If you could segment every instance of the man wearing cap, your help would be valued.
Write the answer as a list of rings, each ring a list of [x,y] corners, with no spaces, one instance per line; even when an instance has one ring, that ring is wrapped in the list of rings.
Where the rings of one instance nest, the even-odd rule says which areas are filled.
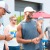
[[[0,1],[0,23],[1,21],[0,26],[0,50],[3,50],[4,44],[4,40],[7,40],[8,41],[12,39],[11,35],[10,34],[6,35],[4,35],[3,30],[3,28],[1,24],[2,24],[2,16],[5,15],[6,11],[7,13],[11,13],[8,11],[8,5],[5,5],[7,4],[3,1]]]
[[[37,20],[37,21],[41,28],[42,29],[43,21],[44,21],[43,17],[40,16]],[[39,47],[39,49],[39,50],[43,50],[42,40],[41,38],[39,45],[38,43],[39,46],[37,47],[36,46],[37,50],[38,48]],[[43,31],[44,30],[42,30],[42,31]]]
[[[0,16],[1,18],[3,14],[4,15],[7,11],[7,13],[10,13],[8,9],[8,5],[3,1],[0,1]]]
[[[40,40],[43,36],[41,29],[41,28],[38,24],[38,22],[37,24],[35,20],[32,20],[32,16],[35,11],[33,8],[28,6],[28,8],[27,6],[24,10],[24,20],[20,23],[18,24],[17,29],[17,40],[18,42],[23,44],[24,50],[36,50],[36,44],[38,44]],[[37,29],[40,34],[38,36]],[[35,31],[36,31],[36,32],[35,33]]]
[[[37,21],[39,22],[42,27],[42,25],[44,20],[43,17],[39,17]]]

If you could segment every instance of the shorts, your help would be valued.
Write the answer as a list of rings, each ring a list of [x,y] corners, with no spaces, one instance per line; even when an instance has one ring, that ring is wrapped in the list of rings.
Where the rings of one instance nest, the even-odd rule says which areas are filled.
[[[9,46],[9,50],[20,50],[20,46]]]
[[[20,46],[9,46],[9,50],[20,50]],[[4,49],[2,50],[7,50],[5,48],[5,44],[4,46]]]
[[[45,46],[50,49],[50,40],[47,40],[49,41],[45,43]]]

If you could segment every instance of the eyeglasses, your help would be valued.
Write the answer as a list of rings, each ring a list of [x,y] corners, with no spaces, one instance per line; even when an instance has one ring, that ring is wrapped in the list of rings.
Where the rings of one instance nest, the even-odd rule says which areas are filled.
[[[16,21],[18,20],[13,20]]]
[[[12,19],[12,21],[18,21],[16,19]]]

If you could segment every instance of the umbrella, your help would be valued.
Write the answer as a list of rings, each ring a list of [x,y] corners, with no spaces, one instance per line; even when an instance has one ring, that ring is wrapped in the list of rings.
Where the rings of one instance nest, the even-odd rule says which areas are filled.
[[[34,13],[32,17],[33,18],[43,17],[46,18],[50,18],[50,14],[44,13],[46,12],[39,11],[35,13]]]

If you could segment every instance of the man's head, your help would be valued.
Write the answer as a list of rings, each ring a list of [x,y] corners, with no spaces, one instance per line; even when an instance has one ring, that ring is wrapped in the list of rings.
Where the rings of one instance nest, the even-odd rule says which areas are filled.
[[[38,19],[38,23],[39,22],[42,24],[44,20],[44,18],[43,17],[39,17]]]
[[[3,1],[0,1],[0,16],[1,18],[3,14],[4,15],[7,11],[7,13],[10,13],[8,9],[8,5]]]
[[[31,19],[34,12],[36,12],[33,8],[28,6],[29,7],[25,7],[24,12],[24,14],[26,17]]]
[[[8,19],[10,19],[10,23],[14,25],[16,24],[17,20],[18,19],[14,16],[12,16]]]

